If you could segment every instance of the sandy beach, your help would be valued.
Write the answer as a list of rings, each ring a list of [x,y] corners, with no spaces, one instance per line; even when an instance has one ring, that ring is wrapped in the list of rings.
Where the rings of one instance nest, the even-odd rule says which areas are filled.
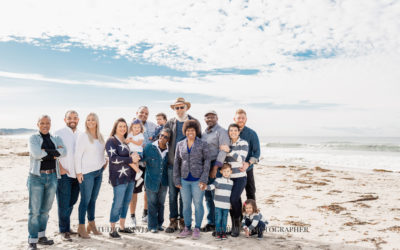
[[[118,248],[137,249],[287,249],[400,249],[400,199],[399,195],[400,185],[399,179],[400,173],[375,170],[360,172],[327,169],[316,166],[310,167],[284,165],[280,166],[269,166],[262,162],[255,168],[257,202],[264,217],[269,221],[268,230],[261,241],[254,238],[248,239],[242,235],[238,238],[229,238],[225,241],[215,241],[210,233],[202,233],[200,240],[196,241],[189,239],[177,239],[175,234],[167,234],[163,232],[155,234],[142,230],[133,235],[123,235],[121,240],[112,240],[108,235],[107,230],[112,198],[112,187],[108,183],[108,171],[104,172],[103,181],[96,207],[96,224],[105,230],[102,236],[93,236],[87,241],[74,236],[73,242],[63,242],[58,232],[57,204],[55,200],[51,211],[46,234],[55,241],[55,246],[39,248],[44,249],[114,249]],[[0,197],[0,228],[2,233],[0,237],[2,249],[23,249],[27,247],[28,192],[26,186],[29,167],[29,159],[26,139],[4,137],[0,138],[0,173],[2,177]],[[78,222],[78,201],[71,218],[73,229],[76,230]],[[139,217],[143,208],[143,196],[139,195],[137,213]],[[168,199],[167,197],[164,226],[168,226]],[[301,228],[308,232],[287,232],[294,228]]]

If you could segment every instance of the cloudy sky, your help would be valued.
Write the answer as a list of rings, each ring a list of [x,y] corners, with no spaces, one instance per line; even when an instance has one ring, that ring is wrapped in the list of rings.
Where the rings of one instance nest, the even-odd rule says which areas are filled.
[[[108,131],[115,119],[121,116],[131,120],[139,105],[149,105],[151,120],[161,110],[173,116],[169,104],[180,95],[192,102],[191,114],[201,120],[206,109],[215,109],[219,114],[221,124],[225,126],[231,122],[235,110],[240,107],[248,111],[249,125],[263,136],[400,136],[400,0],[341,0],[202,1],[99,1],[53,1],[0,1],[0,128],[34,127],[38,116],[43,113],[51,114],[54,128],[62,127],[64,111],[76,108],[83,118],[91,110],[99,114],[103,130]]]

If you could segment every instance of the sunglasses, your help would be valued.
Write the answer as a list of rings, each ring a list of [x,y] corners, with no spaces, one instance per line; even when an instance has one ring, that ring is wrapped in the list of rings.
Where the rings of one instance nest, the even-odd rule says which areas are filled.
[[[178,107],[175,107],[175,110],[184,109],[185,107],[186,106],[182,106]]]
[[[161,135],[159,136],[167,140],[169,139],[169,136],[165,135]]]

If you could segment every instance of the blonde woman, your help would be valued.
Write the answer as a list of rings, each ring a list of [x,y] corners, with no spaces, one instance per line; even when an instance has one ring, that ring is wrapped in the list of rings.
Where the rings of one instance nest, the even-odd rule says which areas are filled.
[[[86,131],[78,136],[76,144],[75,155],[75,168],[76,174],[80,187],[81,198],[79,206],[79,222],[78,233],[81,238],[90,238],[89,234],[91,231],[96,235],[101,235],[101,232],[98,231],[95,224],[95,208],[96,200],[98,196],[102,180],[102,175],[107,163],[105,157],[105,142],[100,132],[98,116],[94,113],[90,113],[86,118],[85,125]],[[87,232],[85,228],[85,217],[87,213],[88,221]]]

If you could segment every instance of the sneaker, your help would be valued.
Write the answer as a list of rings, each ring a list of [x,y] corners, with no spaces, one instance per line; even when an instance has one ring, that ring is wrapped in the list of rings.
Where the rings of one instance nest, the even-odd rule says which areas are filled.
[[[194,228],[192,236],[192,239],[197,240],[200,238],[200,229],[198,228]]]
[[[119,228],[118,232],[123,233],[131,234],[135,232],[129,228],[128,229],[127,227],[123,229]]]
[[[225,232],[223,232],[221,236],[222,241],[223,240],[227,240],[227,236]]]
[[[136,228],[136,223],[137,225],[136,221],[136,217],[131,217],[131,223],[133,228]]]
[[[148,221],[148,215],[143,215],[142,217],[142,221],[143,223],[147,223]]]
[[[143,181],[143,178],[141,178],[137,180],[136,183],[135,187],[137,187],[141,185]]]
[[[215,240],[216,240],[219,241],[217,240],[222,240],[222,237],[220,233],[216,233]]]
[[[109,233],[110,237],[113,238],[121,238],[121,237],[115,229],[114,231]]]
[[[187,228],[189,227],[185,227],[178,235],[177,237],[180,238],[185,238],[191,235],[192,235],[192,231]]]
[[[163,226],[159,226],[158,229],[160,231],[164,231],[164,227]]]
[[[151,229],[150,232],[153,233],[157,233],[159,231],[155,229]]]
[[[143,171],[140,171],[136,173],[135,177],[135,181],[138,181],[141,177],[143,173]]]

